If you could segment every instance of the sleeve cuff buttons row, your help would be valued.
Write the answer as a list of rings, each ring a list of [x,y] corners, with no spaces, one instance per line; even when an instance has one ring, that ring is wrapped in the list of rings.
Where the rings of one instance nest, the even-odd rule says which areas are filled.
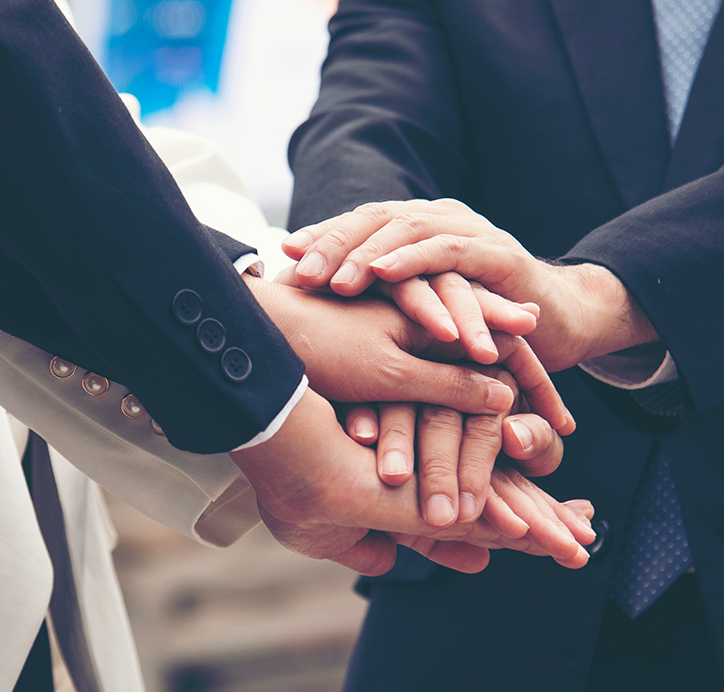
[[[198,324],[196,331],[196,340],[201,349],[206,353],[212,355],[223,352],[220,359],[221,370],[228,381],[237,384],[243,382],[250,376],[252,369],[252,363],[247,353],[242,349],[234,346],[224,349],[226,345],[226,329],[220,321],[213,318],[206,318],[202,320],[203,308],[203,302],[199,294],[190,289],[183,289],[176,294],[172,302],[172,310],[177,322],[186,327],[191,327]]]
[[[111,383],[107,378],[88,371],[83,377],[81,383],[83,389],[89,396],[98,397],[106,393],[110,389]],[[125,417],[131,420],[138,420],[146,416],[146,410],[133,394],[128,394],[121,400],[120,409]],[[63,380],[71,378],[77,370],[77,366],[56,356],[50,361],[50,372],[56,379]],[[150,418],[150,426],[155,435],[164,436],[163,430],[154,420]]]

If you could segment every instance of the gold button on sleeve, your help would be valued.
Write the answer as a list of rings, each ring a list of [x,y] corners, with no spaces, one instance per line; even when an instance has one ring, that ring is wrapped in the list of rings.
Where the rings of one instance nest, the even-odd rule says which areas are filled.
[[[50,371],[53,376],[58,379],[66,379],[72,376],[77,369],[75,365],[67,361],[61,359],[56,356],[50,362]]]
[[[146,411],[135,396],[129,393],[121,402],[121,410],[126,417],[133,420],[139,419],[146,415]]]
[[[94,373],[89,372],[83,377],[82,384],[83,388],[90,396],[100,396],[106,392],[110,387],[110,383],[106,378]]]
[[[152,430],[155,434],[160,436],[165,437],[165,434],[160,426],[155,420],[151,419],[150,422],[150,426]]]

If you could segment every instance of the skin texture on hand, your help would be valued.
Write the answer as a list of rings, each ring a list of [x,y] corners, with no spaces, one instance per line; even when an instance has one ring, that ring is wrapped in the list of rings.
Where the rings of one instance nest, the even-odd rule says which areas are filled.
[[[378,477],[374,452],[353,442],[338,424],[331,405],[309,389],[294,409],[281,429],[269,442],[230,454],[256,490],[261,517],[278,541],[294,551],[313,557],[331,559],[364,574],[382,574],[394,565],[396,542],[409,545],[439,563],[466,572],[480,571],[488,564],[490,548],[511,548],[538,555],[547,553],[566,566],[574,568],[584,566],[588,555],[578,542],[589,540],[582,532],[553,535],[543,548],[527,537],[516,539],[505,537],[484,520],[438,529],[426,523],[420,513],[414,480],[396,488],[385,485]],[[525,494],[517,501],[536,504],[538,511],[554,511],[544,500]]]
[[[436,341],[425,329],[411,321],[386,301],[362,299],[347,301],[313,292],[245,277],[250,288],[261,305],[281,330],[307,366],[307,375],[313,389],[328,399],[341,402],[389,401],[418,401],[440,405],[475,414],[496,414],[509,410],[514,400],[512,390],[496,379],[488,376],[475,363],[463,361],[455,364],[440,361],[455,360],[465,354],[462,348]],[[522,391],[528,396],[531,406],[548,420],[555,429],[565,429],[572,421],[550,380],[525,342],[502,334],[496,339],[501,359],[514,375]]]
[[[445,527],[455,521],[475,521],[482,513],[497,528],[506,531],[483,512],[490,492],[490,478],[507,434],[507,448],[513,458],[522,458],[518,468],[526,475],[547,475],[557,468],[562,458],[563,445],[559,436],[545,420],[533,414],[523,415],[508,420],[509,414],[524,412],[525,400],[521,397],[515,381],[508,371],[489,368],[488,373],[506,383],[517,395],[510,410],[498,415],[470,416],[445,407],[399,403],[354,407],[348,410],[346,418],[348,433],[363,445],[377,443],[378,472],[382,480],[391,485],[400,485],[411,479],[416,461],[421,510],[429,524]]]
[[[591,264],[554,266],[532,256],[512,237],[461,203],[452,200],[414,201],[364,205],[355,211],[297,232],[284,242],[285,252],[299,261],[296,278],[303,285],[316,287],[329,283],[333,290],[343,295],[357,295],[378,277],[393,285],[416,276],[455,272],[516,303],[534,302],[542,310],[537,326],[528,336],[528,341],[549,371],[564,369],[587,359],[633,346],[658,341],[658,336],[639,306],[617,277],[603,267]]]
[[[438,407],[407,404],[379,404],[379,423],[376,411],[369,406],[351,408],[346,418],[351,436],[365,444],[377,443],[378,475],[390,485],[400,485],[412,479],[412,459],[416,457],[420,511],[431,526],[446,527],[458,522],[473,522],[481,516],[503,535],[512,538],[528,537],[546,552],[559,541],[572,534],[585,545],[594,539],[589,516],[560,504],[547,496],[540,512],[535,502],[539,489],[530,483],[499,454],[502,445],[510,459],[522,459],[518,464],[527,475],[546,475],[556,469],[562,458],[563,446],[560,438],[541,417],[531,414],[519,414],[515,416],[463,416],[455,411]],[[585,501],[573,501],[581,504],[592,514],[592,507]],[[519,490],[529,497],[523,498],[512,491]],[[358,429],[364,434],[358,438]]]

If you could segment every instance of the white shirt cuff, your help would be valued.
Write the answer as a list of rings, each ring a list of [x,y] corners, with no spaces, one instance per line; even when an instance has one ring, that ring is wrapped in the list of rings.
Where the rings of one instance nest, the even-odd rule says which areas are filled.
[[[282,426],[294,407],[299,401],[306,390],[308,385],[308,380],[305,374],[300,383],[290,399],[265,430],[259,433],[249,441],[231,451],[237,451],[256,446],[269,440]]]
[[[662,362],[660,357],[650,354],[640,354],[623,351],[597,357],[584,362],[579,365],[582,370],[598,380],[615,387],[627,390],[638,390],[647,388],[653,385],[661,384],[678,380],[678,373],[673,359],[667,350]]]
[[[234,267],[240,275],[247,271],[258,278],[263,278],[265,270],[264,262],[254,253],[247,253],[238,258],[233,264]]]

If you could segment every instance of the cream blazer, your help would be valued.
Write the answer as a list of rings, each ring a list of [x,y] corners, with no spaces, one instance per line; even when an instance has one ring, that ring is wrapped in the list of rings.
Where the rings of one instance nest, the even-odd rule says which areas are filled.
[[[116,382],[100,397],[87,396],[81,385],[84,370],[63,381],[52,376],[49,365],[53,355],[0,331],[0,411],[0,692],[12,689],[47,611],[52,587],[52,567],[42,539],[20,463],[27,435],[26,425],[42,435],[51,447],[51,460],[63,509],[72,563],[92,655],[103,692],[142,692],[143,684],[131,633],[110,555],[116,539],[97,483],[154,519],[207,545],[222,547],[235,542],[259,522],[254,491],[226,454],[204,456],[178,451],[152,430],[148,416],[133,421],[122,414],[120,406],[128,391]],[[155,127],[144,133],[176,178],[193,211],[202,222],[259,249],[259,255],[271,276],[289,263],[279,248],[286,231],[269,227],[239,179],[215,146],[195,135]],[[137,116],[137,104],[126,98],[127,105]]]

